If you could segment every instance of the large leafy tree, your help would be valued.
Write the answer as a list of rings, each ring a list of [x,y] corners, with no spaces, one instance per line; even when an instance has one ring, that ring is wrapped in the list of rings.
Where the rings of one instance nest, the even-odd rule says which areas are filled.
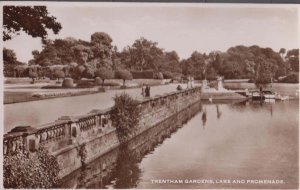
[[[3,39],[4,41],[12,39],[12,35],[18,35],[21,30],[33,37],[41,37],[44,41],[48,35],[47,30],[48,29],[52,30],[56,35],[60,31],[62,27],[60,23],[55,20],[57,19],[53,16],[50,16],[46,6],[3,6]]]
[[[97,32],[91,35],[91,50],[92,50],[94,55],[94,59],[96,59],[97,65],[100,66],[111,67],[112,65],[112,50],[113,46],[111,45],[112,41],[112,39],[107,33],[101,32]]]
[[[4,64],[15,64],[17,61],[16,55],[14,51],[10,49],[8,49],[4,47],[3,50],[3,60]]]
[[[188,59],[181,62],[182,69],[182,73],[187,76],[192,76],[197,79],[204,79],[205,77],[207,65],[205,64],[209,63],[207,61],[207,56],[197,51],[194,51]]]
[[[17,75],[16,70],[15,68],[19,65],[23,65],[23,63],[19,62],[17,59],[16,55],[14,51],[10,49],[8,49],[4,47],[3,50],[3,61],[4,65],[3,72],[5,77],[12,77]]]
[[[255,82],[258,84],[266,84],[272,82],[272,71],[271,73],[272,66],[270,62],[268,62],[262,58],[258,58],[258,62],[257,69],[256,78]]]
[[[142,71],[145,69],[147,69],[152,68],[157,69],[157,65],[153,64],[155,63],[154,60],[159,57],[163,53],[162,49],[158,48],[157,46],[157,42],[153,42],[142,37],[142,38],[136,40],[132,46],[132,47],[129,48],[129,50],[131,61],[134,65],[135,69]]]
[[[178,54],[174,51],[170,51],[172,52],[164,52],[162,56],[160,56],[160,59],[157,59],[158,63],[157,63],[159,71],[161,71],[164,75],[168,72],[175,73],[181,73],[182,71],[182,69],[180,67],[179,58]]]
[[[292,70],[292,71],[299,72],[299,49],[291,49],[293,50],[289,50],[287,53],[286,57],[287,61],[290,66]]]

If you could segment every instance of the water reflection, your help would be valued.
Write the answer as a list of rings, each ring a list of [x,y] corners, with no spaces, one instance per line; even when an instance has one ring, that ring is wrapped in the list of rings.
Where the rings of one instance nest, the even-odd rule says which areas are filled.
[[[80,170],[73,173],[64,179],[64,188],[151,188],[168,189],[172,188],[183,189],[191,188],[196,189],[202,188],[206,189],[227,188],[250,188],[254,189],[261,188],[266,189],[293,188],[298,187],[298,151],[299,101],[282,102],[278,101],[274,103],[247,101],[237,102],[218,102],[203,104],[196,104],[145,132],[132,140],[125,145],[108,153]],[[286,184],[276,185],[271,184],[265,185],[255,184],[153,184],[150,179],[263,179],[283,179]],[[203,124],[203,129],[199,127],[199,123]]]
[[[220,112],[219,104],[216,104],[217,113],[217,117],[219,120],[222,114],[221,110]]]
[[[136,188],[139,182],[140,177],[142,173],[139,164],[144,157],[154,151],[156,147],[161,146],[165,139],[170,138],[172,134],[176,133],[179,128],[180,128],[199,113],[202,109],[201,103],[197,103],[162,122],[156,126],[146,131],[142,134],[136,137],[129,142],[110,152],[102,156],[93,162],[69,175],[62,180],[63,182],[62,187],[67,188]]]
[[[203,112],[200,113],[177,133],[173,135],[171,139],[156,149],[153,153],[142,160],[141,165],[143,172],[139,183],[138,188],[165,189],[210,189],[223,188],[254,189],[275,189],[298,188],[298,157],[299,145],[298,147],[299,121],[298,117],[299,111],[299,101],[282,102],[278,101],[274,103],[258,102],[245,101],[234,103],[230,102],[224,103],[216,102],[203,105]],[[152,183],[150,179],[211,179],[215,180],[226,179],[257,179],[261,180],[268,179],[280,179],[284,180],[284,184],[227,184],[222,183],[216,184],[201,184],[197,183],[191,184],[166,184]],[[218,105],[219,111],[223,113],[221,117],[217,119],[216,103]],[[201,125],[206,115],[205,128],[205,132],[199,125]]]
[[[112,182],[114,183],[113,187],[116,188],[136,188],[137,186],[141,171],[137,163],[138,163],[139,160],[141,156],[136,152],[131,152],[128,146],[124,145],[120,147],[117,162],[115,169],[115,176],[114,174],[115,180]]]
[[[203,129],[205,129],[205,125],[207,120],[207,112],[205,108],[204,109],[204,110],[202,114],[202,121]]]

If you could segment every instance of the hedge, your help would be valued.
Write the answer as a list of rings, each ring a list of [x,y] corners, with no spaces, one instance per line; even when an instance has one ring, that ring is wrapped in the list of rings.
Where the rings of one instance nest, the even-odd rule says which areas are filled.
[[[154,77],[154,72],[151,70],[147,70],[149,71],[131,71],[133,78],[134,79],[153,79]]]

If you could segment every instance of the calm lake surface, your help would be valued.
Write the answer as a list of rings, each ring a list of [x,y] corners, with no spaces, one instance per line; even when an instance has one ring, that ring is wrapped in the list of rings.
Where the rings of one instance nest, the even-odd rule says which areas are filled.
[[[228,102],[211,104],[203,102],[195,105],[170,119],[160,126],[154,127],[145,134],[135,138],[127,145],[117,149],[103,156],[87,166],[71,174],[64,179],[63,187],[68,188],[177,188],[261,188],[275,189],[298,188],[298,165],[299,103],[298,99],[287,102],[265,103],[244,101],[239,103]],[[232,180],[280,180],[285,184],[259,184],[251,183],[233,184]],[[177,180],[198,180],[198,182],[190,183],[162,183],[152,180]],[[231,183],[216,183],[220,180],[231,180]],[[211,182],[201,184],[200,180],[211,180]]]

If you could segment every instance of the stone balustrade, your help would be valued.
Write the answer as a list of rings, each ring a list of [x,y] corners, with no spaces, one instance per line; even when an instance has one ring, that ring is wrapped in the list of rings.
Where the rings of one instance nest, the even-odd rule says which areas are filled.
[[[4,135],[3,144],[3,151],[5,156],[17,151],[27,150],[33,152],[37,150],[41,146],[46,147],[50,153],[56,152],[65,148],[66,147],[75,143],[84,143],[83,141],[100,135],[105,133],[106,129],[113,129],[111,120],[110,119],[110,114],[111,108],[104,110],[92,110],[90,113],[76,117],[64,116],[54,122],[39,126],[17,126],[8,133]],[[155,118],[158,121],[165,119],[178,111],[195,102],[195,98],[200,100],[200,87],[185,90],[164,94],[164,95],[147,98],[140,102],[141,116],[144,116],[139,132],[141,132],[146,129],[145,125],[151,125],[155,123]]]

